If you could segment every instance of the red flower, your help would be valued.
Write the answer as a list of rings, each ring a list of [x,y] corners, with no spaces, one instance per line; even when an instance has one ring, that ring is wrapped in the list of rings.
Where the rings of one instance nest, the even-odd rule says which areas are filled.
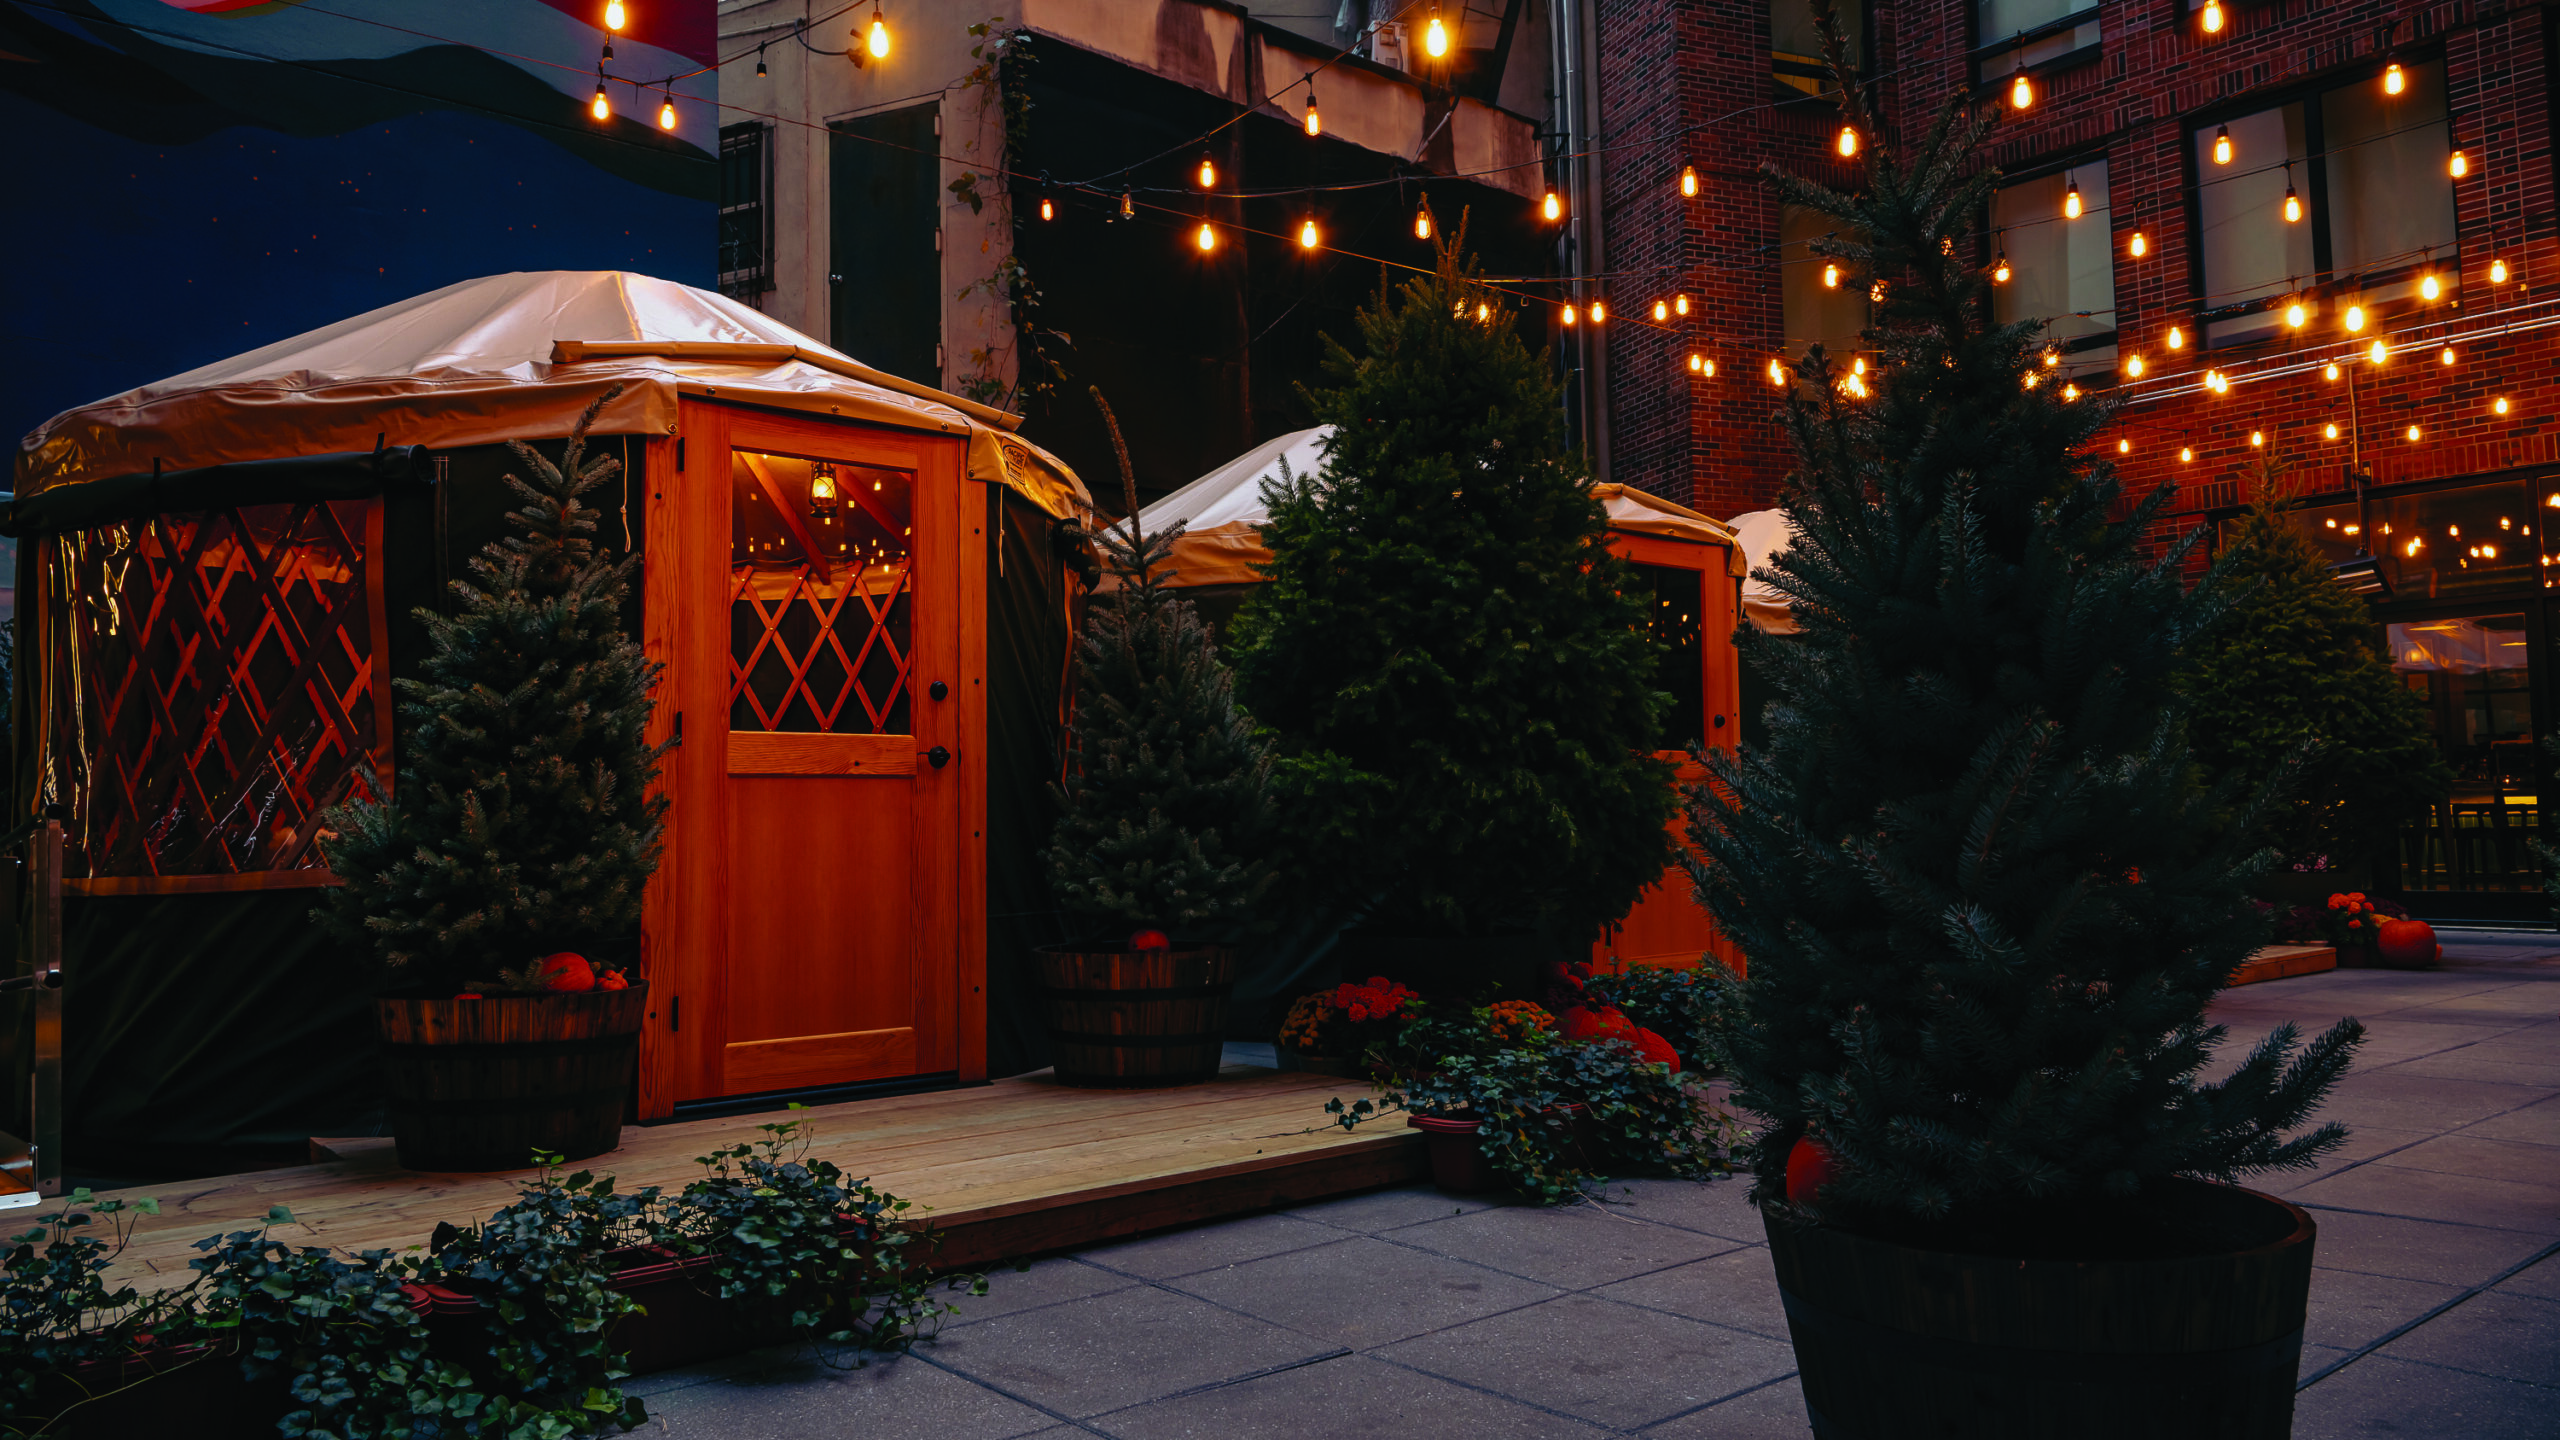
[[[1373,977],[1365,984],[1347,983],[1337,988],[1332,1004],[1354,1022],[1365,1022],[1375,1019],[1385,1019],[1397,1013],[1405,1000],[1416,998],[1416,993],[1383,977]]]

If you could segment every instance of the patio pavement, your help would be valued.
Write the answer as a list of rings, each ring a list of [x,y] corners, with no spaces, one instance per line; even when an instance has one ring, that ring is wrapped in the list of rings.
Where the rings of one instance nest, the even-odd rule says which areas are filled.
[[[657,1431],[684,1437],[901,1440],[1117,1439],[1348,1440],[1352,1437],[1803,1437],[1809,1434],[1759,1223],[1743,1200],[1744,1184],[1637,1181],[1611,1186],[1609,1204],[1552,1211],[1440,1195],[1426,1187],[1389,1190],[1082,1251],[991,1276],[991,1290],[913,1355],[843,1371],[796,1352],[765,1352],[639,1380]],[[2359,1063],[2326,1108],[2356,1133],[2321,1171],[2259,1182],[2313,1211],[2320,1228],[2295,1433],[2302,1440],[2421,1436],[2550,1440],[2560,1428],[2560,935],[2448,936],[2446,967],[2435,972],[2339,971],[2240,988],[2215,1007],[2241,1042],[2288,1018],[2310,1031],[2353,1013],[2371,1032]]]

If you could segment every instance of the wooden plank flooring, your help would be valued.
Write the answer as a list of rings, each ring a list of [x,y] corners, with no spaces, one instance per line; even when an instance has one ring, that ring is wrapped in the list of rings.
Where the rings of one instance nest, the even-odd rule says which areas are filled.
[[[2337,954],[2333,947],[2317,944],[2261,946],[2234,974],[2228,985],[2235,986],[2257,983],[2330,970],[2337,967]]]
[[[915,1203],[914,1214],[944,1233],[943,1262],[969,1265],[1420,1178],[1428,1172],[1420,1135],[1389,1119],[1350,1135],[1326,1124],[1324,1100],[1366,1087],[1329,1077],[1233,1066],[1208,1084],[1157,1091],[1078,1090],[1033,1075],[960,1090],[624,1129],[620,1149],[570,1167],[612,1174],[624,1192],[655,1184],[672,1190],[702,1174],[696,1156],[760,1135],[759,1126],[796,1118],[816,1137],[810,1152]],[[510,1202],[526,1172],[492,1175],[423,1174],[400,1169],[387,1138],[314,1142],[332,1158],[304,1166],[138,1188],[116,1194],[157,1196],[163,1213],[142,1223],[111,1276],[147,1288],[184,1282],[195,1239],[259,1225],[272,1205],[288,1206],[298,1223],[277,1228],[278,1239],[355,1250],[421,1244],[438,1222],[469,1223]]]

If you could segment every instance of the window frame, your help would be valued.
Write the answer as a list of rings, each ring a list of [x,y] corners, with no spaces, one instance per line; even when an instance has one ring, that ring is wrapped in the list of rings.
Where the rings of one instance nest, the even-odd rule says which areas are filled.
[[[719,128],[719,159],[725,180],[734,143],[742,150],[751,139],[756,155],[750,165],[757,177],[758,193],[752,202],[729,203],[724,195],[716,207],[715,254],[715,286],[724,295],[753,305],[758,297],[777,289],[774,259],[775,223],[773,186],[775,166],[773,125],[763,121],[746,121]],[[725,230],[732,215],[754,211],[758,250],[757,265],[731,270],[720,267],[728,257],[717,250],[726,248],[717,230]]]
[[[2387,271],[2337,273],[2331,232],[2325,108],[2321,102],[2330,94],[2379,81],[2389,63],[2447,64],[2441,44],[2391,52],[2292,86],[2194,112],[2181,122],[2189,279],[2198,348],[2205,350],[2230,350],[2282,342],[2283,332],[2215,339],[2217,324],[2280,311],[2295,297],[2312,303],[2314,314],[2327,314],[2335,301],[2351,295],[2380,318],[2398,317],[2429,306],[2411,294],[2388,293],[2413,288],[2419,275],[2432,264],[2447,280],[2452,301],[2461,296],[2464,243],[2458,195],[2452,207],[2454,226],[2443,255],[2424,256]],[[2199,165],[2197,137],[2212,127],[2297,104],[2303,106],[2303,190],[2312,247],[2313,276],[2300,289],[2262,298],[2213,306],[2204,253],[2203,176]],[[2443,120],[2449,140],[2460,116],[2451,101],[2449,66]],[[2437,171],[2451,194],[2452,178]]]
[[[2108,146],[2102,142],[2000,174],[2002,183],[1986,193],[1977,221],[1989,247],[1996,251],[2002,242],[1997,237],[2005,231],[1994,225],[1993,200],[2000,190],[2044,179],[2098,163],[2108,166],[2110,311],[2117,319],[2105,330],[2051,341],[2064,358],[2063,374],[2085,387],[2113,384],[2122,355],[2123,303],[2115,292],[2113,222],[2117,183]],[[2068,357],[2078,353],[2109,348],[2115,353],[2083,366],[2073,364]],[[1987,285],[1982,303],[1985,320],[1997,324],[1997,297]]]
[[[2102,60],[2106,39],[2101,4],[2093,0],[2078,10],[2026,30],[1986,41],[1982,32],[1982,0],[1965,0],[1967,48],[1966,57],[1977,95],[2007,86],[2016,74],[2024,73],[2033,81]],[[2005,56],[2017,55],[2054,36],[2071,33],[2088,24],[2097,24],[2101,28],[2096,40],[1993,73],[1986,67]]]
[[[1831,89],[1827,70],[1781,72],[1778,68],[1774,29],[1764,31],[1762,49],[1771,86],[1795,90],[1778,78],[1782,73],[1796,74],[1819,83],[1815,93],[1798,93],[1790,97],[1775,97],[1772,102],[1780,107],[1820,105],[1837,107],[1841,98]],[[1856,73],[1863,82],[1875,76],[1875,0],[1846,0],[1847,5],[1854,5],[1858,13],[1860,42]]]

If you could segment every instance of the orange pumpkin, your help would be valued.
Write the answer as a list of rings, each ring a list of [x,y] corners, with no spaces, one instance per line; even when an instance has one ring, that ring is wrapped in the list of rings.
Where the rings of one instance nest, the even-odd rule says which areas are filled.
[[[2389,920],[2381,925],[2375,943],[2376,953],[2385,965],[2395,968],[2422,968],[2435,963],[2440,951],[2432,927],[2422,920]]]
[[[537,974],[543,988],[551,991],[582,992],[596,988],[597,980],[591,965],[584,957],[573,952],[559,952],[544,958]]]
[[[1836,1160],[1827,1145],[1807,1135],[1798,1141],[1789,1153],[1785,1177],[1785,1192],[1787,1200],[1798,1205],[1818,1203],[1821,1192],[1837,1175]]]

